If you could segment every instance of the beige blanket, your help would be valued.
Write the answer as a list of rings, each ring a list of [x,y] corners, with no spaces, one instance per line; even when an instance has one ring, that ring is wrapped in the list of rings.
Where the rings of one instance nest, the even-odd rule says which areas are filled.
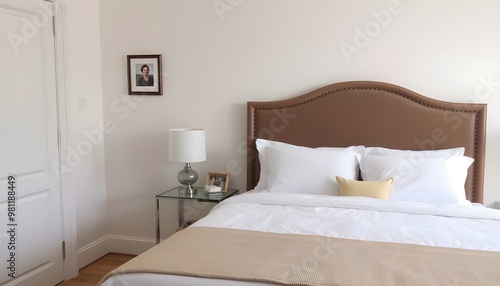
[[[448,286],[496,286],[500,285],[500,252],[475,251],[424,246],[320,237],[322,236],[282,234],[215,228],[193,227],[177,233],[170,238],[121,266],[104,277],[98,285],[111,275],[121,273],[145,272],[270,283],[289,285],[333,285],[388,286],[425,285]]]

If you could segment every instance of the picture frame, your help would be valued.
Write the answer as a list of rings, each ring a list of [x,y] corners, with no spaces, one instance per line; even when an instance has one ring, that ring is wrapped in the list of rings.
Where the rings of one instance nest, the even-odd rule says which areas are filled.
[[[221,192],[226,193],[228,189],[229,181],[230,174],[227,172],[208,172],[208,173],[205,186],[217,186],[221,187]]]
[[[162,78],[162,54],[151,54],[149,55],[127,55],[127,66],[128,88],[128,95],[163,95]]]

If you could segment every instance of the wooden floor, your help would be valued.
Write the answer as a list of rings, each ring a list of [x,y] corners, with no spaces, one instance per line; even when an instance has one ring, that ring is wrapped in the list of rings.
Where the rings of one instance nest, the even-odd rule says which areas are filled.
[[[79,276],[67,281],[64,281],[56,286],[95,286],[105,274],[136,256],[130,255],[109,253],[103,257],[83,268],[79,272]]]

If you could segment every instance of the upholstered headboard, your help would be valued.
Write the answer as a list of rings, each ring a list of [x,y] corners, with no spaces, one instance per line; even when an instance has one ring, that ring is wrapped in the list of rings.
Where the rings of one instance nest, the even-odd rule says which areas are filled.
[[[286,142],[297,145],[312,147],[330,146],[335,147],[358,145],[384,147],[396,149],[415,150],[440,149],[459,147],[465,147],[465,155],[476,159],[470,169],[465,185],[467,199],[482,204],[485,151],[486,117],[487,104],[457,103],[441,101],[424,96],[402,87],[387,83],[366,81],[354,81],[329,85],[300,96],[285,100],[266,102],[247,102],[248,128],[247,189],[253,189],[258,182],[260,170],[257,151],[255,147],[255,139],[260,138]]]

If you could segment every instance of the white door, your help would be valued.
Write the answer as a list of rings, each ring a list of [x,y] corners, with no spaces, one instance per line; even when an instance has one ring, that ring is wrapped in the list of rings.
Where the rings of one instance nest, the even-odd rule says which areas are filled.
[[[58,174],[53,167],[58,165],[58,125],[53,27],[51,2],[39,0],[0,0],[0,285],[8,285],[45,286],[54,285],[63,280],[62,226],[61,213],[61,198]]]

